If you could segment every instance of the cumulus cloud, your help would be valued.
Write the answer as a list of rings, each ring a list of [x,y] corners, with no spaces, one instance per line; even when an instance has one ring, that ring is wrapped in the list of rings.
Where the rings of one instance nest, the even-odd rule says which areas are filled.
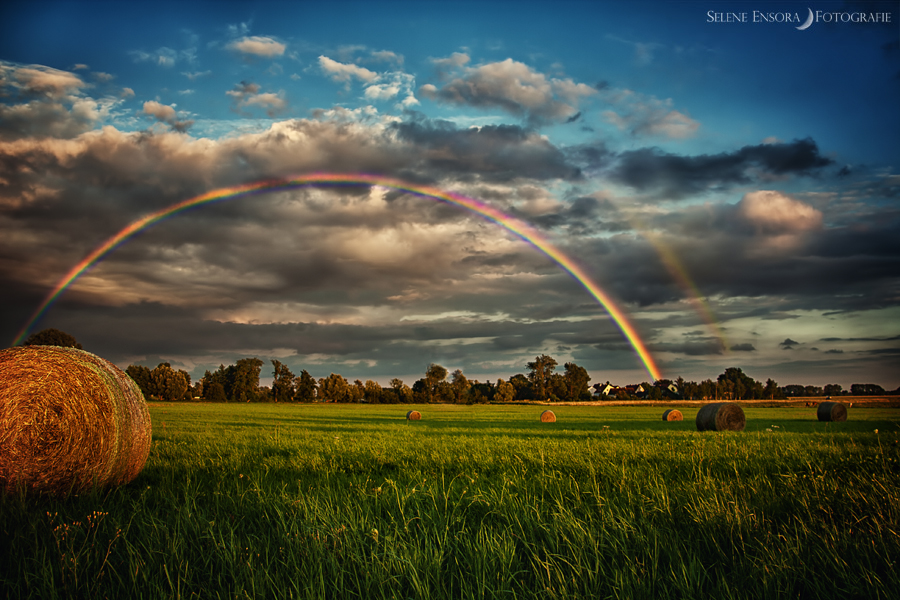
[[[286,45],[270,37],[258,36],[247,36],[233,41],[226,47],[247,54],[263,57],[270,58],[283,55],[286,49]]]
[[[234,100],[236,110],[241,110],[249,108],[260,108],[264,110],[268,116],[273,117],[283,113],[287,109],[288,104],[283,91],[276,93],[267,92],[261,93],[261,89],[259,85],[251,82],[242,82],[230,90],[225,93]]]
[[[511,59],[472,67],[465,66],[470,61],[467,55],[457,53],[447,59],[433,61],[440,72],[440,79],[447,81],[439,87],[432,84],[423,85],[419,90],[420,94],[427,98],[450,104],[480,107],[497,107],[534,123],[565,120],[578,112],[578,105],[581,100],[597,93],[593,87],[566,79],[550,78],[525,64]]]
[[[801,232],[822,228],[823,216],[819,210],[779,192],[763,190],[747,193],[737,205],[738,215],[759,231],[772,234]]]
[[[18,84],[19,89],[23,94],[41,95],[55,99],[60,99],[66,96],[77,92],[87,85],[75,74],[46,67],[27,67],[15,68],[7,66],[6,70]]]
[[[177,131],[184,132],[193,124],[193,120],[179,120],[175,108],[172,106],[164,105],[155,101],[149,101],[144,103],[143,108],[143,113],[154,117],[159,121],[167,124]]]
[[[370,101],[385,101],[399,99],[398,106],[407,110],[419,104],[414,92],[415,79],[413,75],[399,71],[391,71],[378,73],[356,64],[339,62],[323,55],[319,57],[319,68],[335,82],[344,83],[348,91],[353,80],[358,80],[364,84],[364,97]]]
[[[318,58],[320,69],[334,81],[342,83],[350,83],[352,79],[357,79],[364,82],[373,82],[378,76],[378,74],[363,67],[353,64],[342,63],[334,60],[326,56],[322,55]]]
[[[86,96],[85,90],[92,87],[75,74],[38,65],[23,66],[0,61],[0,96],[6,103],[0,103],[0,139],[15,139],[25,136],[71,138],[89,130],[108,117],[122,100],[108,97],[97,99]]]

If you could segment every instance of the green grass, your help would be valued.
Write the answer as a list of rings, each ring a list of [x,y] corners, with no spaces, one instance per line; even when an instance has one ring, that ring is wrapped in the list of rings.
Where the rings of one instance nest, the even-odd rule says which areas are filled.
[[[321,405],[153,405],[154,441],[146,468],[131,485],[63,500],[0,497],[0,593],[12,598],[696,598],[889,598],[900,585],[900,409],[851,409],[848,423],[816,422],[814,408],[745,409],[748,427],[741,433],[696,433],[693,420],[697,409],[683,409],[685,422],[663,423],[661,408],[558,406],[556,424],[540,424],[538,406],[417,406],[424,420],[406,423],[407,406]]]

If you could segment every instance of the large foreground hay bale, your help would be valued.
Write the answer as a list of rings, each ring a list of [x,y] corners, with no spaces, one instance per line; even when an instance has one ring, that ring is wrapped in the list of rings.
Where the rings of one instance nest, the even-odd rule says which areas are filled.
[[[698,431],[704,431],[708,430],[717,431],[741,431],[745,428],[746,420],[744,413],[739,405],[732,403],[722,403],[707,404],[700,409],[696,417],[696,426]]]
[[[137,385],[128,375],[106,360],[79,349],[50,346],[26,346],[0,350],[0,490],[56,494],[77,493],[91,488],[129,483],[138,475],[147,460],[151,441],[151,422],[145,399]]]
[[[675,409],[669,409],[663,412],[662,419],[664,421],[683,421],[683,414],[679,410]]]
[[[817,417],[819,421],[825,421],[842,422],[847,420],[847,408],[843,403],[837,402],[821,402],[817,409]]]
[[[409,410],[406,416],[407,420],[413,420],[417,421],[421,420],[421,414],[419,411],[413,410]]]
[[[541,413],[540,418],[541,422],[548,423],[556,423],[556,416],[554,412],[550,410],[546,410]]]

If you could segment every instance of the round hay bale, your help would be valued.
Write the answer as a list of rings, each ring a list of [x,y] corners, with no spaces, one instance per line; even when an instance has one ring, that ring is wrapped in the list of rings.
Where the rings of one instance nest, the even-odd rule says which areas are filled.
[[[664,421],[683,421],[683,414],[679,410],[675,409],[669,409],[663,412],[662,419]]]
[[[50,346],[25,346],[0,350],[0,491],[63,495],[105,486],[129,483],[138,475],[147,460],[151,441],[151,422],[145,399],[137,384],[125,373],[106,360],[79,349]]]
[[[701,407],[696,417],[696,426],[698,431],[741,431],[745,428],[746,420],[744,413],[739,405],[732,403],[722,403],[712,403]]]
[[[409,410],[406,416],[407,421],[408,420],[412,420],[417,421],[421,420],[421,414],[419,411],[413,410]]]
[[[817,412],[817,417],[819,421],[823,421],[842,422],[847,420],[847,408],[843,403],[837,402],[823,402],[818,405]]]
[[[541,413],[540,418],[541,422],[548,423],[556,423],[556,416],[554,412],[550,410],[546,410]]]

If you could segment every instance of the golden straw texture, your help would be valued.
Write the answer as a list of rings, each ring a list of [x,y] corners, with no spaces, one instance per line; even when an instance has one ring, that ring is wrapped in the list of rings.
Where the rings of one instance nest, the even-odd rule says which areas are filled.
[[[75,493],[95,487],[128,483],[138,475],[147,460],[151,441],[151,422],[143,394],[132,379],[110,362],[82,350],[52,346],[26,346],[0,350],[0,489],[9,492],[21,489],[27,492],[58,494]]]
[[[683,421],[683,414],[679,410],[675,409],[668,409],[663,413],[662,420],[665,421]]]
[[[823,421],[842,422],[847,420],[847,409],[844,404],[837,402],[821,402],[817,409],[817,417],[819,421]]]
[[[731,403],[712,403],[704,406],[699,410],[696,419],[696,426],[698,431],[742,431],[746,423],[746,419],[743,411],[739,405]]]
[[[541,422],[552,423],[556,422],[556,417],[554,412],[550,410],[546,410],[541,413],[540,418]]]
[[[409,410],[406,416],[407,420],[417,420],[415,421],[421,420],[421,414],[419,411],[413,410]]]

